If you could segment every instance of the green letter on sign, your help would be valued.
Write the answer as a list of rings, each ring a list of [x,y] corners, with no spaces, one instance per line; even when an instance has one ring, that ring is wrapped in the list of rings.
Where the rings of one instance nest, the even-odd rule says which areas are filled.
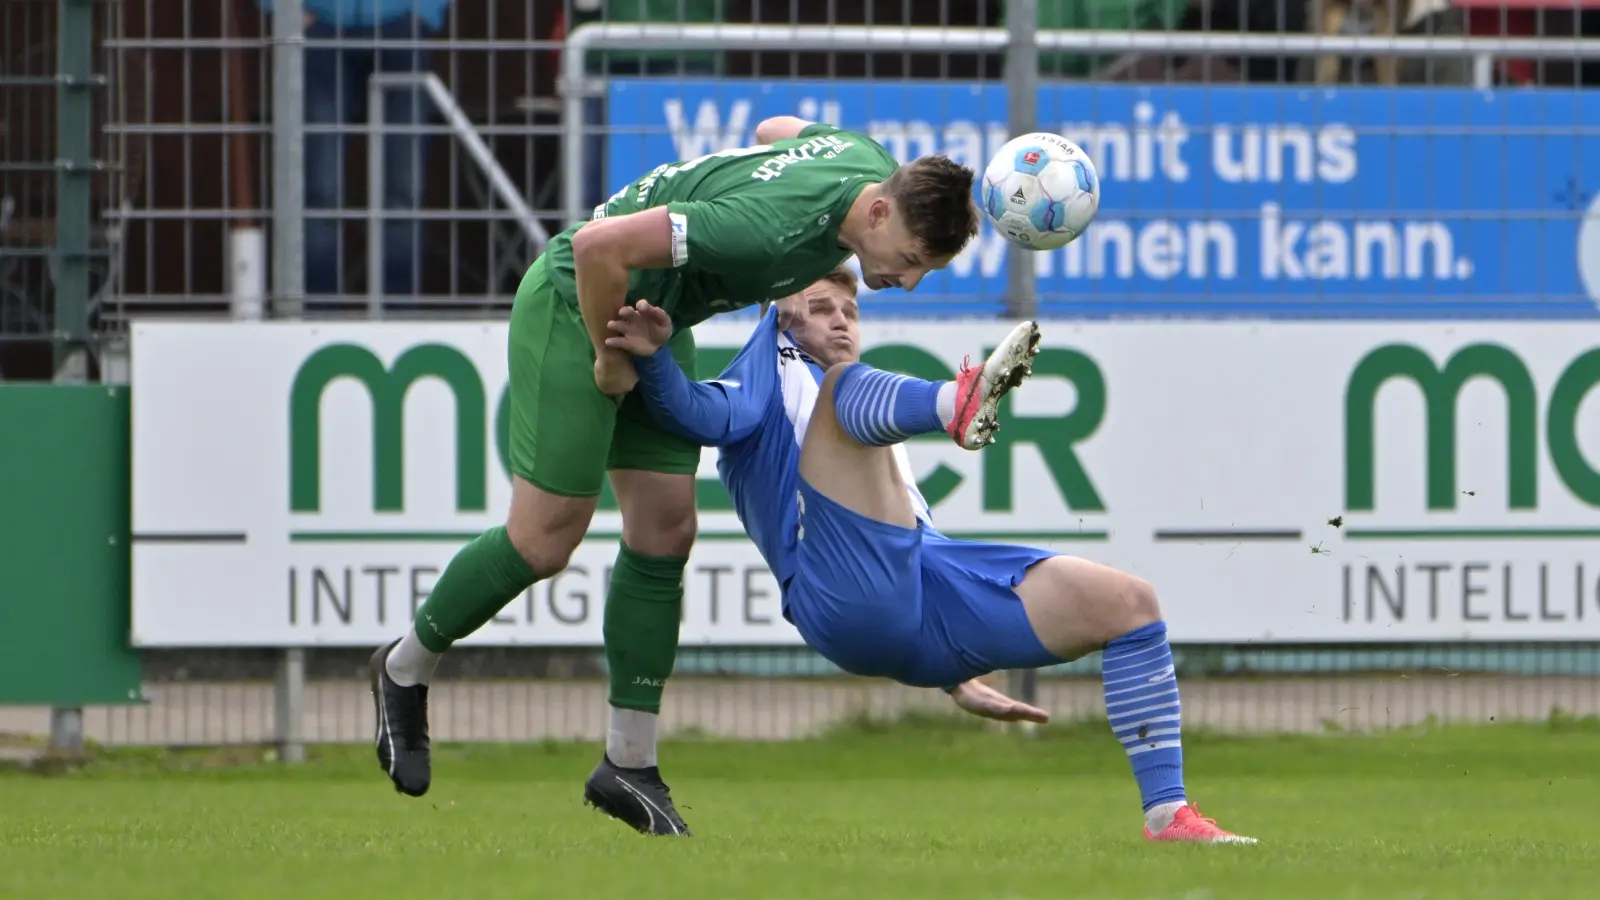
[[[984,476],[983,506],[986,511],[1007,511],[1013,508],[1014,453],[1019,444],[1035,444],[1069,510],[1102,512],[1107,508],[1075,452],[1074,445],[1094,434],[1105,417],[1107,399],[1104,375],[1092,358],[1078,351],[1059,348],[1042,348],[1033,366],[1034,380],[1042,376],[1061,376],[1072,383],[1078,396],[1073,410],[1060,417],[1025,417],[1009,413],[1012,395],[1003,398],[998,413],[1002,426],[995,434],[995,443],[982,452]]]
[[[415,381],[427,377],[439,378],[453,391],[456,411],[457,507],[461,512],[486,510],[486,452],[487,434],[485,389],[473,363],[454,348],[436,344],[420,345],[405,351],[388,370],[372,352],[361,346],[345,344],[326,346],[307,359],[296,374],[290,397],[290,475],[292,512],[317,512],[320,508],[320,456],[321,402],[328,385],[342,377],[354,378],[366,386],[373,404],[373,510],[393,513],[403,509],[404,400]]]
[[[1554,386],[1548,409],[1547,432],[1551,459],[1562,480],[1577,498],[1592,506],[1600,506],[1600,474],[1584,458],[1578,439],[1577,416],[1585,397],[1600,381],[1600,349],[1591,349],[1571,363]]]
[[[1425,351],[1411,345],[1388,345],[1372,351],[1357,364],[1347,384],[1345,465],[1346,511],[1372,511],[1375,501],[1375,408],[1378,391],[1390,378],[1405,378],[1417,383],[1424,396],[1427,413],[1427,501],[1429,510],[1450,510],[1456,508],[1456,433],[1458,397],[1466,382],[1476,377],[1494,378],[1506,392],[1508,411],[1508,489],[1510,509],[1533,509],[1537,499],[1537,392],[1530,373],[1514,352],[1500,345],[1478,344],[1462,348],[1440,370]]]

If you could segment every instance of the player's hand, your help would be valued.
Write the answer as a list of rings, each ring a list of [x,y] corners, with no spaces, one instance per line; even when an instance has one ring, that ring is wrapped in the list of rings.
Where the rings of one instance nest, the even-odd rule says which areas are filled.
[[[614,352],[602,352],[597,355],[594,370],[595,383],[601,392],[615,399],[619,399],[637,385],[638,375],[631,358]]]
[[[976,679],[972,679],[958,686],[951,696],[960,708],[972,714],[985,718],[1003,721],[1027,721],[1041,724],[1048,723],[1050,717],[1046,711],[1015,700]]]
[[[605,340],[606,346],[625,351],[636,356],[651,356],[671,339],[673,328],[667,312],[643,299],[632,307],[625,306],[619,310],[616,317],[607,324],[613,334]]]

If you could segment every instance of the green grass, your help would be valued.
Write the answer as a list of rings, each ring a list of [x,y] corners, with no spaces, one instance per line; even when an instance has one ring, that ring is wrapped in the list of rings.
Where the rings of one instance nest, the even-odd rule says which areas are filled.
[[[1593,897],[1600,873],[1596,778],[1600,732],[1592,723],[1557,721],[1542,725],[1494,725],[1385,734],[1248,739],[1187,735],[1187,784],[1203,810],[1234,830],[1264,839],[1255,847],[1151,846],[1140,840],[1137,794],[1121,752],[1100,725],[1053,725],[1032,740],[940,723],[857,729],[815,741],[773,744],[679,741],[662,748],[675,795],[697,836],[689,840],[643,839],[580,805],[580,785],[598,754],[595,746],[445,747],[437,754],[435,789],[421,801],[393,794],[364,746],[317,749],[312,764],[292,770],[261,761],[259,751],[103,754],[67,774],[0,774],[0,898],[226,898],[230,900],[580,898],[643,900],[750,898],[1011,898],[1230,900],[1234,898],[1448,899]]]

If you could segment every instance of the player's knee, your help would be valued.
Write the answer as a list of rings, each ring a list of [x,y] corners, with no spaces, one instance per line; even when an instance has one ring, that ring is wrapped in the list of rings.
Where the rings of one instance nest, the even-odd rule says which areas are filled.
[[[624,520],[623,540],[632,551],[648,556],[673,557],[687,557],[692,549],[697,530],[697,518],[692,506],[686,510],[676,511],[658,511],[644,522]]]
[[[521,557],[534,572],[547,577],[566,568],[581,539],[575,540],[559,532],[541,531],[523,528],[519,529],[514,522],[508,522],[507,533],[513,546]]]
[[[587,521],[578,517],[538,515],[537,511],[519,507],[514,502],[512,513],[507,520],[506,531],[512,545],[532,570],[544,577],[564,570],[586,531]]]
[[[619,485],[618,496],[623,518],[622,539],[633,552],[647,556],[668,557],[687,556],[693,545],[698,527],[695,505],[693,476],[667,476],[634,474],[620,477],[615,483]]]
[[[822,393],[831,396],[845,372],[849,370],[856,363],[850,362],[839,362],[828,367],[825,372],[823,380],[818,390]]]
[[[1154,586],[1144,579],[1130,575],[1123,575],[1115,591],[1116,625],[1119,634],[1148,625],[1160,620],[1162,615]]]
[[[506,522],[506,533],[512,545],[527,564],[542,577],[547,577],[565,569],[571,557],[584,536],[593,517],[597,501],[596,497],[570,497],[553,494],[518,476],[513,479],[512,503]]]

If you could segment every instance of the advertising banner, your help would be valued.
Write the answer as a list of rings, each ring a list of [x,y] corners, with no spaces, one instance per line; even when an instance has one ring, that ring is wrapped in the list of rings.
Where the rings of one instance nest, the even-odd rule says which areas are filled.
[[[1034,254],[1038,291],[1052,312],[1091,317],[1159,316],[1390,319],[1597,318],[1600,307],[1600,131],[1600,92],[1426,88],[1331,90],[1306,87],[1059,84],[1039,88],[1038,127],[1076,140],[1097,164],[1104,188],[1100,215],[1086,236],[1058,251]],[[939,152],[979,170],[1007,139],[1005,85],[989,83],[615,79],[607,97],[606,192],[614,191],[661,164],[755,143],[754,127],[769,115],[797,115],[868,133],[902,161]],[[988,228],[949,269],[925,279],[913,296],[890,290],[871,301],[910,314],[994,311],[1005,292],[1006,242]]]
[[[907,449],[940,529],[959,537],[1043,545],[1129,570],[1154,582],[1177,642],[1322,642],[1600,639],[1600,396],[1600,336],[1565,324],[1143,323],[1046,324],[1034,376],[1006,401],[997,444],[973,454],[936,435]],[[369,646],[398,635],[457,550],[484,529],[503,523],[508,504],[505,324],[147,324],[133,328],[133,635],[136,646]],[[777,584],[741,531],[706,453],[700,476],[700,534],[686,578],[685,645],[784,645],[800,641],[781,616]],[[570,567],[513,602],[469,643],[598,646],[606,581],[621,523],[609,494]],[[867,362],[929,378],[950,378],[965,356],[980,358],[1008,329],[992,322],[866,325]],[[750,334],[748,321],[698,326],[703,377],[713,377]]]

